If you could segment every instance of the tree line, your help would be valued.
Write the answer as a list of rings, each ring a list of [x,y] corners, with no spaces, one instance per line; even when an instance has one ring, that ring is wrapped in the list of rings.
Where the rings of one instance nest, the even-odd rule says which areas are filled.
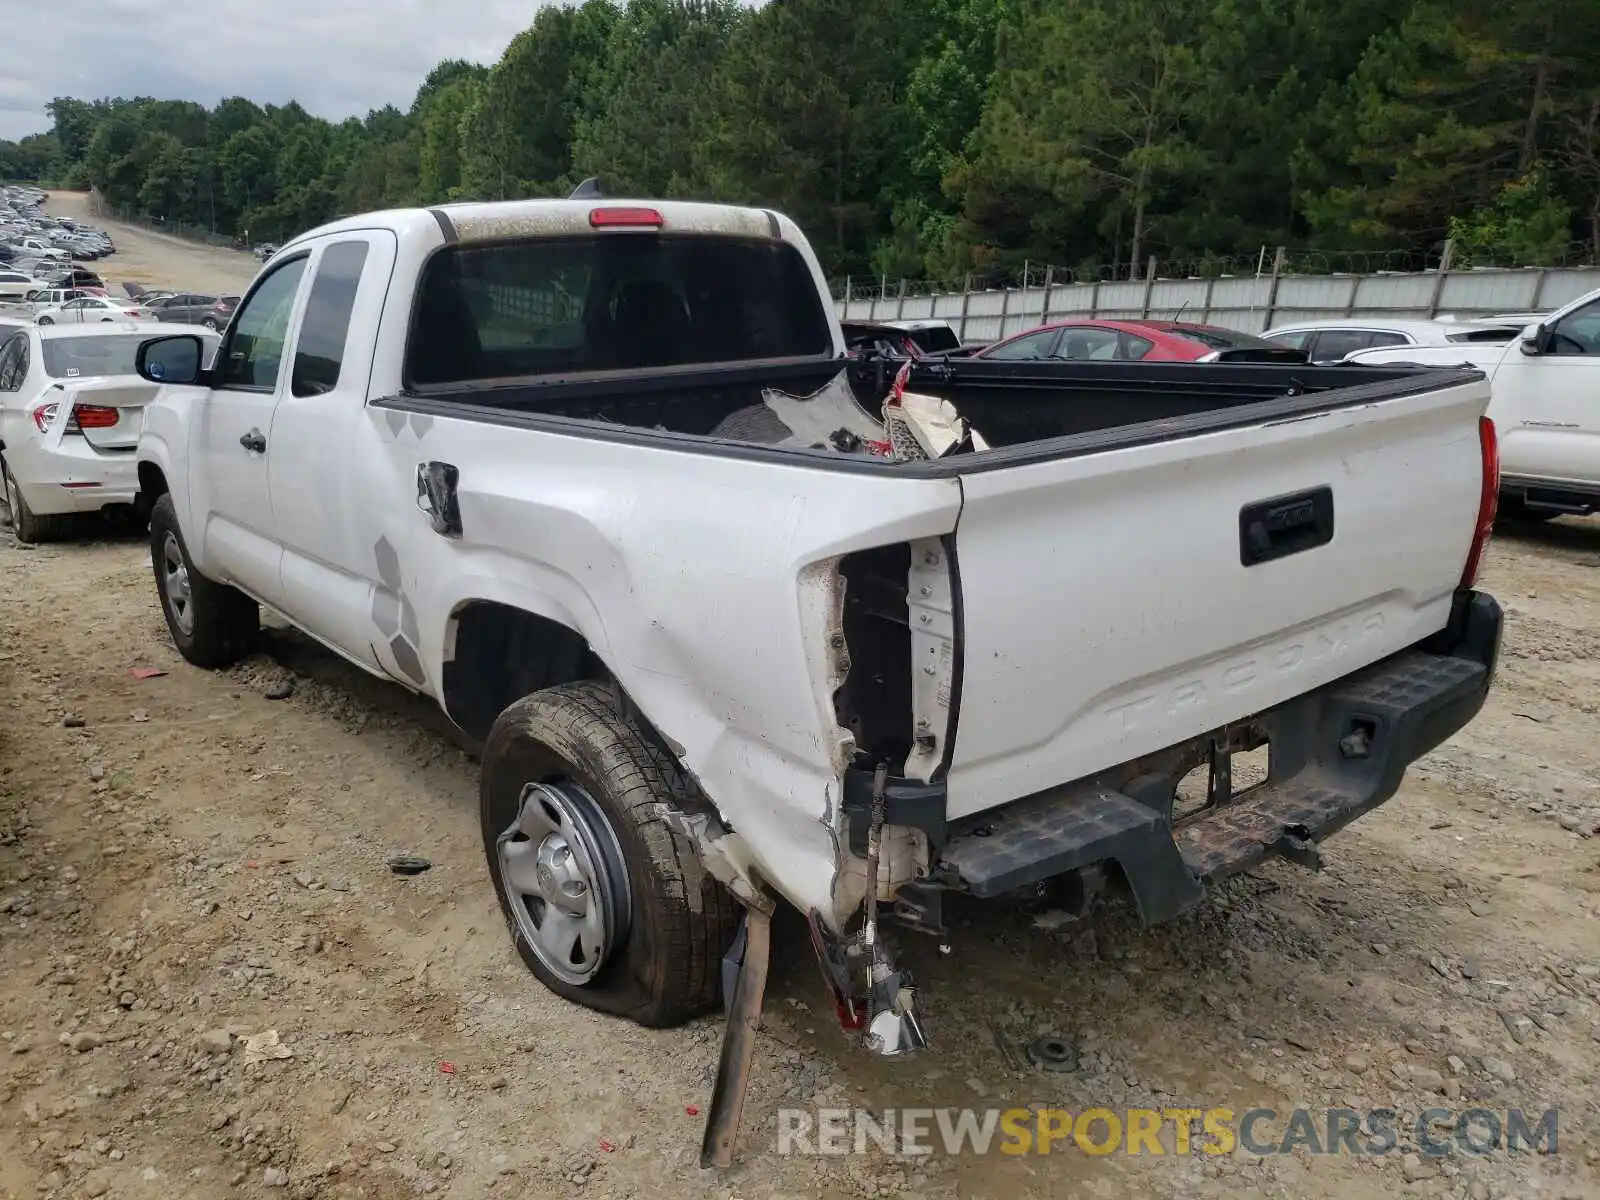
[[[562,195],[590,175],[610,194],[717,199],[779,207],[803,224],[830,272],[949,279],[1047,262],[1102,275],[1137,273],[1148,256],[1195,259],[1265,246],[1434,250],[1453,238],[1458,260],[1547,264],[1579,249],[1600,256],[1600,4],[1593,0],[893,0],[775,0],[754,11],[732,0],[589,0],[542,10],[492,67],[447,60],[424,79],[408,111],[391,106],[333,124],[301,109],[230,97],[213,109],[177,100],[56,98],[51,132],[0,145],[0,176],[95,188],[114,206],[256,240],[280,240],[341,213],[450,200]]]

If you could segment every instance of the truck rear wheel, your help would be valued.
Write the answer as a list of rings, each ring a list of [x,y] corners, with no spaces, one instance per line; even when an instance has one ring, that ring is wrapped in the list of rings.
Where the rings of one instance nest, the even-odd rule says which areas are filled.
[[[673,1026],[719,1006],[720,963],[737,930],[738,906],[729,892],[702,869],[692,844],[667,827],[655,811],[662,802],[680,806],[689,789],[679,766],[618,709],[605,687],[577,682],[539,691],[511,705],[497,719],[484,746],[480,795],[482,834],[489,870],[518,952],[532,973],[553,992],[580,1005],[652,1027]]]
[[[170,493],[161,495],[152,508],[149,522],[152,563],[161,607],[174,643],[185,659],[196,666],[213,669],[229,666],[252,651],[260,630],[259,606],[254,600],[233,588],[209,579],[194,569],[177,520]]]

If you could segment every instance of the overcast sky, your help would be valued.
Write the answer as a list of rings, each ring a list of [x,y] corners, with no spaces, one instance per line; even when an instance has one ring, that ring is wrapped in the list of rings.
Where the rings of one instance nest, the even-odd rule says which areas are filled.
[[[429,69],[448,57],[492,64],[547,0],[95,0],[4,0],[0,37],[0,138],[14,139],[52,127],[43,106],[57,95],[86,99],[138,95],[199,101],[209,107],[236,94],[258,102],[282,104],[293,99],[314,114],[336,120],[391,103],[406,110]]]

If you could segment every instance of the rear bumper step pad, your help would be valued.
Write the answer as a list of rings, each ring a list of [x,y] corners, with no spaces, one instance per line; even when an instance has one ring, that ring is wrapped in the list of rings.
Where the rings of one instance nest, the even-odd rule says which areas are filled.
[[[1115,863],[1126,880],[1143,920],[1150,924],[1168,919],[1203,898],[1205,887],[1277,855],[1317,865],[1316,843],[1391,798],[1411,764],[1472,720],[1484,703],[1499,651],[1501,613],[1498,604],[1483,594],[1467,594],[1458,608],[1448,654],[1416,647],[1257,716],[1250,723],[1265,732],[1272,750],[1269,780],[1172,828],[1170,787],[1120,791],[1093,780],[1051,790],[979,816],[953,830],[940,858],[941,872],[958,889],[980,897],[995,896],[1097,864]]]

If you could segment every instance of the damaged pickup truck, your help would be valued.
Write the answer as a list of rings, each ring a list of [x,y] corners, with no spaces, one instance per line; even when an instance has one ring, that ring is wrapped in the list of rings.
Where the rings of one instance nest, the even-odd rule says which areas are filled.
[[[730,1162],[762,1003],[775,905],[802,912],[840,1019],[875,1053],[900,1054],[926,1043],[917,991],[885,936],[888,925],[940,934],[943,899],[1056,889],[1064,904],[1110,890],[1159,922],[1202,900],[1208,885],[1274,855],[1316,866],[1321,840],[1393,795],[1408,764],[1468,723],[1483,705],[1500,647],[1501,609],[1474,586],[1495,510],[1497,451],[1481,372],[1352,367],[1064,363],[1037,380],[1020,367],[928,359],[904,370],[879,405],[856,401],[822,271],[796,224],[768,210],[673,202],[611,201],[583,188],[571,199],[456,205],[354,216],[301,235],[275,253],[244,296],[210,368],[195,336],[155,337],[140,348],[139,372],[164,387],[147,411],[137,453],[158,594],[174,642],[192,664],[219,668],[251,650],[264,606],[367,671],[434,698],[459,728],[483,742],[480,818],[488,868],[518,951],[542,984],[580,1005],[659,1027],[727,1004],[730,1020],[701,1156],[707,1166]],[[1265,746],[1267,777],[1245,788],[1231,764]],[[1180,780],[1199,770],[1204,802],[1175,802]]]

